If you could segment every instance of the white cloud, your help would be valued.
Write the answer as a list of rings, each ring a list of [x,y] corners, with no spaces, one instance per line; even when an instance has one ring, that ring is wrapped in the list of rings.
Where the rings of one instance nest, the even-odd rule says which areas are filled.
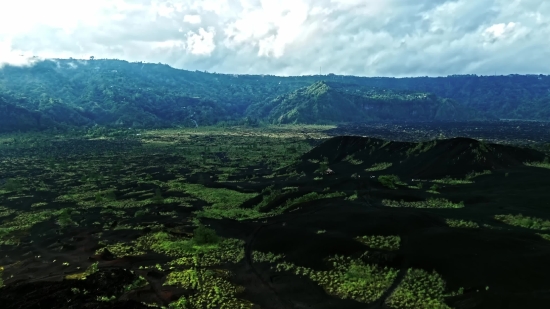
[[[512,36],[517,28],[518,28],[518,24],[517,24],[513,22],[506,23],[508,24],[502,23],[494,24],[489,27],[488,27],[483,31],[483,35],[487,38],[492,41],[494,41],[498,39],[503,39]]]
[[[421,0],[412,2],[405,0],[199,0],[19,0],[15,1],[0,1],[0,63],[26,64],[33,60],[32,55],[43,57],[110,58],[167,63],[179,68],[224,72],[291,75],[317,74],[320,65],[326,73],[394,76],[459,74],[464,73],[492,74],[497,73],[550,73],[550,45],[546,43],[550,34],[550,2],[537,0]]]
[[[183,19],[183,21],[189,23],[193,24],[197,24],[201,23],[201,19],[200,15],[185,15]]]
[[[187,36],[186,49],[193,54],[198,55],[210,55],[214,50],[216,46],[214,40],[215,31],[213,28],[209,28],[208,31],[202,28],[200,28],[198,33],[188,32]]]

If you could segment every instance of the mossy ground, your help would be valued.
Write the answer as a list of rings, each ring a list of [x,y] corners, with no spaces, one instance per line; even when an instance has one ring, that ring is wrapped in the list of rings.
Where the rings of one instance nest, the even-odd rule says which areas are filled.
[[[462,166],[462,173],[438,171],[431,177],[413,177],[414,173],[430,174],[430,159],[444,142],[428,142],[394,150],[396,143],[372,141],[363,152],[322,143],[331,127],[281,126],[258,129],[246,128],[210,128],[125,132],[93,138],[81,135],[22,134],[2,137],[0,164],[0,270],[1,302],[19,298],[23,307],[32,305],[22,297],[26,283],[45,293],[31,304],[47,301],[52,288],[47,282],[64,279],[62,295],[75,304],[85,302],[96,309],[132,300],[134,305],[180,308],[289,308],[296,302],[308,307],[323,303],[325,308],[364,308],[366,303],[379,303],[389,308],[464,308],[465,304],[500,299],[513,301],[530,296],[530,308],[542,308],[530,292],[550,289],[545,274],[550,272],[549,201],[550,171],[542,159],[524,160],[515,165],[487,170],[483,164],[477,171]],[[107,281],[111,269],[120,270],[122,278],[105,290],[92,291],[93,282]],[[480,163],[493,146],[483,144],[469,152],[467,143],[459,146]],[[410,163],[417,157],[427,162],[424,167]],[[325,174],[329,167],[335,174]]]

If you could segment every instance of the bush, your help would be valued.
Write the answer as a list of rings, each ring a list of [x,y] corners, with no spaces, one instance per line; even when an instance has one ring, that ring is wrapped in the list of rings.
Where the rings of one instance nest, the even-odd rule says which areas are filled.
[[[194,232],[193,240],[197,245],[214,244],[218,243],[219,241],[219,237],[214,230],[206,227],[203,225],[201,225],[195,229]]]
[[[22,183],[15,179],[7,179],[4,185],[4,189],[8,191],[13,192],[17,191],[20,192],[22,188]]]
[[[381,175],[378,177],[378,181],[384,186],[392,189],[396,189],[396,184],[400,183],[400,180],[398,176],[394,175]]]

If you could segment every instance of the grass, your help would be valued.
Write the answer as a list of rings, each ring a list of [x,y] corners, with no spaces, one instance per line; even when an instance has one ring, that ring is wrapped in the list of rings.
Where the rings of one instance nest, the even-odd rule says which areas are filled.
[[[377,163],[373,164],[370,168],[365,169],[366,172],[371,172],[384,170],[392,166],[392,163],[390,162],[380,162],[382,163]]]
[[[262,216],[259,212],[252,209],[244,209],[239,207],[243,202],[258,195],[255,193],[243,193],[223,188],[209,188],[199,184],[182,183],[180,189],[184,192],[196,198],[206,201],[211,205],[198,212],[198,215],[201,217],[217,219],[228,218],[239,220],[253,219]]]
[[[374,249],[378,249],[394,251],[399,249],[400,243],[401,240],[399,236],[363,236],[355,238],[360,242]]]
[[[441,276],[435,272],[431,272],[431,273],[421,269],[413,269],[409,268],[403,280],[393,292],[386,300],[385,304],[391,308],[400,309],[420,308],[441,309],[452,309],[444,303],[444,299],[445,283]]]
[[[87,276],[88,276],[95,273],[99,270],[98,267],[99,262],[96,262],[92,264],[84,271],[85,272],[73,274],[67,275],[66,274],[65,279],[72,280],[85,280]]]
[[[466,179],[454,179],[449,176],[447,176],[442,179],[440,179],[432,180],[433,183],[437,183],[451,185],[470,184],[474,183],[474,181]],[[472,176],[470,179],[473,178]]]
[[[233,285],[227,278],[231,276],[229,272],[221,270],[203,269],[191,268],[172,272],[167,276],[166,281],[163,285],[171,285],[178,286],[184,289],[192,290],[195,292],[190,296],[183,296],[169,306],[172,308],[222,308],[226,309],[241,308],[252,308],[253,304],[248,301],[240,299],[236,296],[243,289]]]
[[[549,162],[546,160],[542,162],[525,162],[524,165],[528,166],[541,168],[550,169],[550,162]]]
[[[524,216],[521,214],[516,215],[508,214],[506,215],[496,215],[493,217],[497,220],[513,226],[516,226],[530,229],[543,230],[550,230],[550,221],[539,218],[527,216]]]
[[[463,220],[447,219],[446,218],[446,222],[449,227],[458,228],[479,228],[479,226],[476,222]]]
[[[485,171],[479,172],[472,171],[467,174],[465,178],[466,181],[470,181],[475,178],[481,176],[485,175],[489,175],[492,174],[492,171],[488,170],[483,170]]]
[[[379,176],[378,177],[378,182],[382,184],[384,186],[391,189],[397,189],[397,185],[406,185],[405,183],[401,181],[399,177],[396,175],[381,175]]]
[[[349,162],[350,164],[357,165],[361,165],[363,162],[364,161],[353,158],[353,156],[347,156],[342,160],[345,162]]]
[[[286,176],[297,177],[279,187],[285,178],[275,170],[296,163],[299,158],[328,136],[322,132],[326,127],[281,126],[258,129],[236,128],[208,128],[141,131],[141,137],[106,137],[93,139],[84,136],[22,135],[17,145],[0,145],[4,155],[0,175],[9,175],[0,189],[0,245],[7,250],[20,250],[30,239],[36,242],[64,237],[80,228],[92,228],[105,232],[93,234],[100,246],[96,253],[106,249],[116,257],[143,255],[162,256],[161,261],[145,262],[139,269],[155,269],[167,275],[165,285],[175,285],[187,290],[184,297],[170,303],[169,308],[251,308],[253,304],[241,298],[244,288],[236,284],[230,269],[238,271],[245,262],[245,243],[242,239],[221,236],[200,222],[206,219],[258,220],[245,223],[251,227],[267,223],[268,218],[299,209],[307,202],[313,209],[320,200],[336,198],[326,205],[345,203],[356,206],[358,211],[367,206],[355,200],[368,194],[348,184],[341,186],[330,183],[334,178],[318,176],[313,184],[321,186],[317,192],[302,191],[304,174],[290,171]],[[260,265],[311,279],[333,296],[369,303],[377,299],[395,280],[399,270],[361,258],[335,256],[325,259],[327,266],[321,270],[296,265],[286,260],[290,253],[252,251],[252,261]],[[388,300],[387,305],[392,308],[446,308],[441,301],[445,284],[439,275],[421,270],[409,270],[404,280]],[[355,238],[377,254],[394,254],[380,250],[399,251],[401,240],[399,235],[371,235]],[[514,215],[495,215],[498,221],[535,230],[542,239],[550,240],[545,232],[550,225],[547,220],[530,216]],[[390,207],[438,208],[464,208],[464,202],[457,203],[441,198],[432,198],[424,201],[407,202],[388,199],[382,200],[383,205]],[[441,185],[474,184],[473,178],[491,173],[470,173],[465,180],[447,178],[432,180],[427,192],[437,195]],[[95,262],[82,272],[71,274],[77,260],[67,260],[61,264],[67,279],[84,279],[99,269]],[[313,240],[334,236],[339,230],[327,226],[328,231],[312,227],[305,227]],[[397,175],[381,175],[377,180],[385,187],[394,189],[405,185]],[[454,228],[479,228],[474,221],[447,219],[445,223]],[[135,281],[125,286],[126,291],[146,286],[147,280],[138,276]],[[381,171],[393,166],[391,162],[380,162],[365,170],[370,172]],[[433,143],[418,144],[412,154],[429,150]],[[323,173],[328,164],[326,157],[314,161]],[[349,156],[343,160],[353,165],[365,164],[360,159]],[[258,203],[245,209],[242,204],[259,195]],[[130,235],[134,232],[139,233],[139,238],[117,239],[118,234]],[[235,189],[213,188],[216,182]],[[545,162],[532,162],[525,165],[540,167]],[[359,180],[356,173],[351,175],[351,183]],[[9,285],[12,279],[5,274],[4,280]],[[242,193],[240,187],[257,193]],[[422,189],[421,182],[410,188]],[[110,293],[100,299],[110,301]],[[0,266],[0,287],[3,272]],[[514,179],[515,171],[509,178]]]
[[[396,207],[419,208],[464,208],[464,202],[455,203],[443,198],[430,198],[424,201],[407,202],[402,200],[398,201],[386,199],[382,200],[382,205],[390,207]]]
[[[279,263],[275,268],[278,271],[284,271],[293,273],[298,276],[305,276],[317,283],[329,294],[345,299],[351,299],[365,303],[369,303],[374,301],[381,297],[384,292],[392,283],[398,274],[398,270],[393,268],[383,267],[373,264],[366,264],[360,259],[353,259],[349,257],[335,256],[328,259],[327,263],[332,266],[332,270],[324,271],[316,270],[309,268],[298,266],[294,264],[286,262]]]
[[[252,258],[253,262],[258,263],[266,262],[271,263],[275,263],[285,258],[284,254],[275,254],[271,252],[252,251]]]

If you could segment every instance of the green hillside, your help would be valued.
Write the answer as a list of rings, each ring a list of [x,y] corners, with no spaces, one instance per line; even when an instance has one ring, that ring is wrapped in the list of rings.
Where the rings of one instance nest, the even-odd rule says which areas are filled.
[[[350,87],[342,84],[331,82],[316,82],[310,86],[299,89],[288,94],[282,95],[266,102],[261,102],[251,105],[247,111],[247,115],[252,118],[265,118],[271,123],[310,123],[384,121],[393,120],[402,121],[454,121],[481,120],[488,119],[479,113],[450,99],[443,99],[431,94],[400,91],[394,91],[383,89],[367,89],[363,87]]]
[[[262,118],[275,123],[297,122],[312,123],[350,121],[407,120],[418,121],[471,119],[472,108],[488,118],[546,120],[550,119],[550,77],[533,75],[487,76],[454,76],[434,78],[388,78],[327,75],[282,77],[270,75],[244,75],[222,74],[174,69],[166,65],[107,59],[92,60],[50,59],[28,67],[3,66],[0,70],[0,96],[6,102],[52,120],[46,125],[24,121],[23,128],[34,129],[55,126],[92,126],[157,127],[210,125],[222,122],[243,122],[246,115],[253,122]],[[338,108],[334,108],[334,102],[338,102]]]
[[[400,142],[354,136],[338,136],[327,140],[302,156],[300,162],[286,169],[300,173],[312,174],[318,172],[319,164],[323,162],[337,173],[352,173],[365,171],[372,174],[393,174],[398,173],[402,176],[409,178],[437,179],[447,176],[462,179],[466,177],[524,165],[524,162],[537,162],[548,161],[544,153],[531,149],[505,145],[486,143],[473,139],[463,137],[423,142]]]
[[[61,126],[46,115],[38,112],[32,112],[22,107],[9,103],[0,96],[0,132],[5,132],[26,131],[36,129],[43,129],[55,126]]]

